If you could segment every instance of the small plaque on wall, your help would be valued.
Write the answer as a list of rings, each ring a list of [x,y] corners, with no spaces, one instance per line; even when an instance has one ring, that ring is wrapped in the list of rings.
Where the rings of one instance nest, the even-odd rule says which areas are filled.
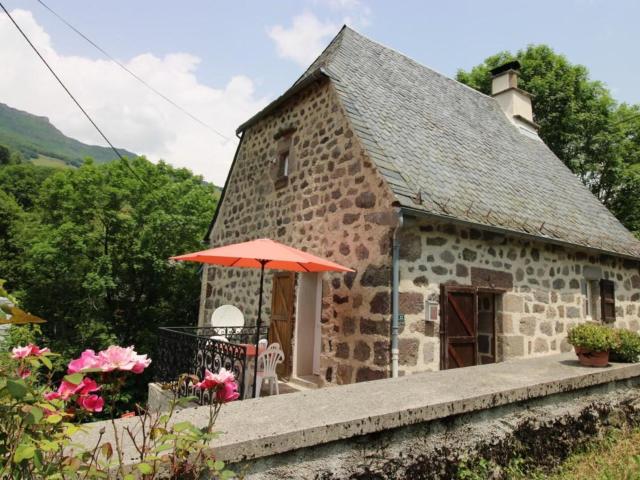
[[[426,307],[425,309],[427,316],[426,320],[428,321],[437,322],[439,318],[438,316],[439,314],[439,304],[436,302],[431,301],[427,301],[426,303]]]
[[[437,331],[437,326],[439,319],[439,306],[438,302],[430,301],[426,301],[425,304],[426,319],[425,320],[425,335],[430,336],[434,336]]]

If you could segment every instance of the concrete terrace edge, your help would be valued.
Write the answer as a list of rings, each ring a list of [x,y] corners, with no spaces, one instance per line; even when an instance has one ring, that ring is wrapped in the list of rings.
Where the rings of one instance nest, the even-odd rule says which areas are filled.
[[[578,390],[597,385],[640,377],[640,364],[613,364],[609,368],[598,370],[584,367],[585,373],[535,384],[468,397],[399,410],[379,415],[366,415],[366,408],[361,409],[363,414],[346,421],[338,422],[328,421],[326,425],[254,438],[238,442],[225,442],[225,433],[215,445],[216,458],[233,463],[283,453],[294,450],[405,426],[442,419],[450,416],[464,414],[555,394]],[[365,387],[375,383],[390,382],[396,379],[387,379],[357,384]],[[557,361],[576,358],[573,356],[560,355],[552,357]],[[427,373],[414,375],[411,377],[431,375]],[[516,364],[526,360],[519,360],[507,363]],[[471,368],[486,368],[485,366]],[[218,427],[222,426],[220,421]]]
[[[547,396],[640,377],[640,364],[615,364],[603,369],[593,369],[579,366],[573,354],[566,354],[518,360],[462,369],[434,372],[336,387],[327,388],[233,403],[223,407],[215,429],[223,434],[212,444],[218,459],[231,463],[237,463],[410,425],[432,421]],[[190,421],[199,427],[206,424],[208,407],[196,407],[182,410],[176,414],[175,421]],[[79,440],[91,443],[91,436],[102,426],[110,427],[102,422],[96,422]],[[117,422],[130,422],[135,419],[125,419]]]

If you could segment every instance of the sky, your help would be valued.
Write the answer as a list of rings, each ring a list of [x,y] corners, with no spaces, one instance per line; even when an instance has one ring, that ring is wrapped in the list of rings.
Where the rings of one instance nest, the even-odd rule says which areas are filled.
[[[640,57],[636,51],[640,41],[640,2],[633,0],[476,1],[468,0],[429,1],[303,0],[242,1],[184,0],[179,2],[160,0],[43,0],[50,7],[147,82],[221,134],[204,127],[139,84],[52,15],[36,0],[1,0],[115,146],[191,170],[218,185],[223,185],[237,145],[235,128],[288,88],[345,23],[363,34],[451,77],[461,68],[468,69],[501,50],[515,51],[530,44],[546,43],[573,62],[587,66],[593,79],[605,82],[619,102],[640,103]],[[105,144],[2,13],[0,20],[0,102],[46,117],[65,134],[90,144]]]

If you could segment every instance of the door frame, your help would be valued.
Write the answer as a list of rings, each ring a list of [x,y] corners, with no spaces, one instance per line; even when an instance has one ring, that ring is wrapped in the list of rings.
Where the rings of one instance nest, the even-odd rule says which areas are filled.
[[[295,298],[296,306],[294,330],[293,355],[293,363],[292,376],[297,377],[301,375],[320,375],[321,328],[322,296],[322,274],[311,272],[299,272],[296,284]],[[303,341],[300,337],[304,333],[308,334],[311,330],[312,341],[304,344],[307,348],[311,343],[311,372],[300,372],[300,363],[301,361],[299,349]],[[313,302],[313,309],[307,308],[312,300]],[[301,322],[305,322],[304,326]]]
[[[440,284],[440,369],[443,370],[449,369],[449,360],[448,351],[449,339],[446,320],[449,307],[446,297],[446,293],[451,292],[464,292],[473,293],[474,297],[473,306],[474,304],[474,331],[475,335],[474,348],[475,357],[474,361],[474,365],[480,365],[478,347],[478,319],[479,315],[478,302],[478,294],[483,293],[488,293],[493,295],[493,342],[494,362],[498,363],[497,346],[498,327],[497,323],[498,313],[496,309],[497,304],[495,296],[504,294],[507,290],[501,288],[481,287],[469,285],[445,284]]]

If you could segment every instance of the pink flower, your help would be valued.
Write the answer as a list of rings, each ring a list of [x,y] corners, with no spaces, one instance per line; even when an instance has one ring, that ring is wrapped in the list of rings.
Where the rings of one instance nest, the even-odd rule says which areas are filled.
[[[78,398],[78,405],[85,410],[89,412],[101,412],[103,408],[104,404],[104,399],[98,395],[92,394],[90,395],[83,395]]]
[[[240,397],[237,390],[237,386],[234,374],[224,368],[221,368],[218,374],[214,374],[207,369],[205,369],[204,379],[195,385],[196,388],[206,390],[216,390],[216,398],[218,402],[224,403],[235,400]]]
[[[61,394],[57,392],[52,391],[45,393],[43,396],[44,399],[48,401],[59,399],[61,398]]]
[[[78,373],[87,369],[100,368],[101,364],[100,360],[93,350],[88,349],[81,353],[80,357],[71,361],[68,365],[68,374]]]
[[[75,392],[81,395],[86,395],[100,390],[102,388],[92,379],[85,376],[82,381],[78,386]]]
[[[220,380],[219,374],[214,374],[206,368],[204,378],[201,382],[200,382],[195,385],[195,389],[196,388],[204,390],[209,390],[217,388],[222,383]],[[223,368],[221,372],[226,370]]]
[[[98,391],[101,387],[92,379],[86,377],[77,385],[64,380],[62,381],[58,389],[56,398],[60,398],[67,401],[72,396],[77,394],[83,396]]]
[[[63,400],[67,400],[71,397],[76,394],[79,386],[69,382],[64,379],[59,386],[58,391],[57,389],[58,398],[61,398]]]
[[[19,368],[17,372],[20,377],[20,378],[24,379],[28,377],[31,373],[31,372],[29,369],[25,368]]]
[[[41,349],[37,346],[33,344],[28,344],[27,346],[21,347],[16,347],[12,349],[11,359],[23,359],[27,357],[32,356],[38,357],[44,354],[49,352],[48,348]]]
[[[219,388],[216,393],[216,398],[219,403],[224,403],[238,399],[239,395],[235,381],[223,383]]]
[[[106,350],[99,352],[98,356],[100,363],[99,367],[104,372],[110,372],[115,370],[126,371],[130,371],[137,374],[141,373],[150,365],[151,361],[146,355],[138,355],[133,346],[127,348],[113,345]]]

